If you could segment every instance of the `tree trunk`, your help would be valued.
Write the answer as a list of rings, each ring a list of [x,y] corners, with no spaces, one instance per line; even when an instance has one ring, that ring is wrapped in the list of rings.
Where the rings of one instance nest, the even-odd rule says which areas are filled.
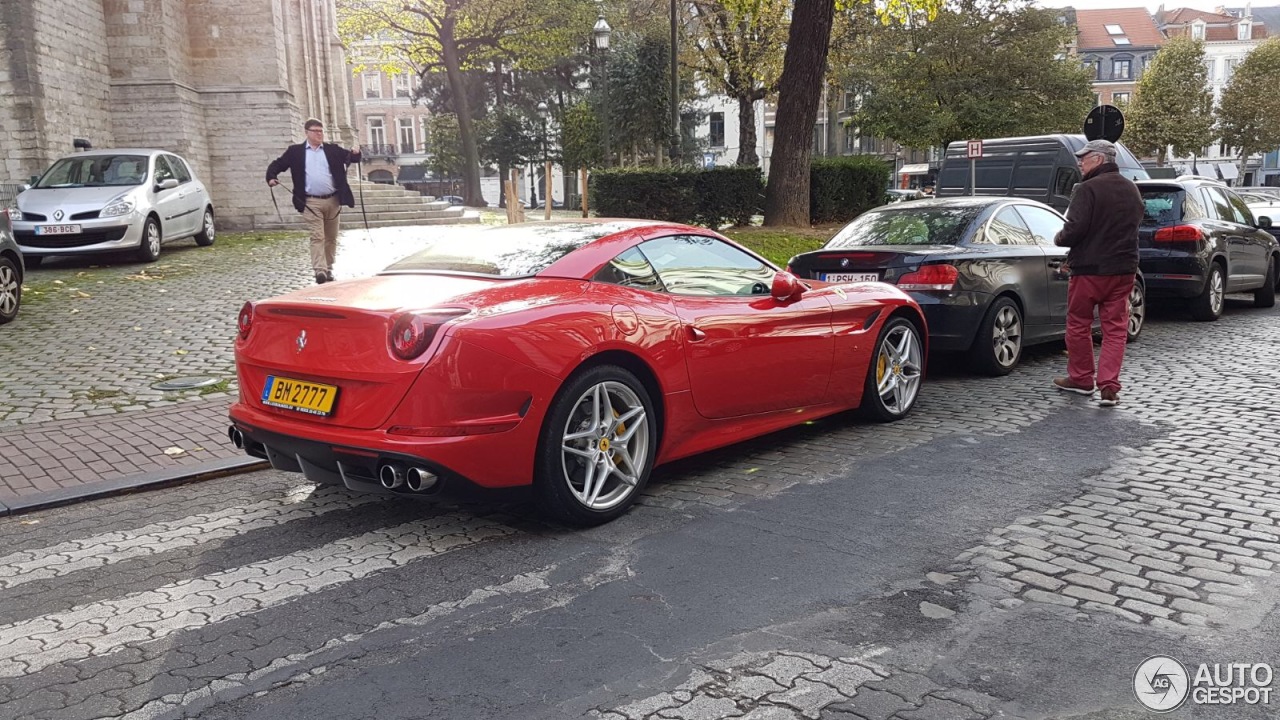
[[[810,183],[809,171],[813,130],[824,83],[825,69],[834,15],[835,0],[796,0],[793,12],[781,81],[775,128],[775,137],[766,193],[764,220],[765,226],[809,227]]]
[[[759,166],[759,157],[756,150],[757,138],[755,121],[754,104],[757,98],[755,91],[745,95],[740,95],[737,99],[738,103],[739,139],[739,148],[737,160],[737,166]]]
[[[464,205],[478,207],[485,206],[481,190],[478,150],[466,87],[466,81],[462,73],[455,34],[456,19],[450,12],[441,22],[440,36],[442,55],[458,118],[459,133],[463,148],[463,163],[462,172]]]

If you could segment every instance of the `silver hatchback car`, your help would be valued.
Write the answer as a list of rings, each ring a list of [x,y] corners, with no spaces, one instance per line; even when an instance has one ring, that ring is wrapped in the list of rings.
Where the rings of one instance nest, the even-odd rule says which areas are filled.
[[[18,195],[12,231],[29,267],[38,266],[44,257],[132,250],[139,261],[152,262],[158,258],[162,244],[193,236],[199,246],[213,245],[215,238],[213,207],[206,186],[193,174],[185,160],[171,153],[153,149],[116,149],[81,152],[56,161],[32,186]]]

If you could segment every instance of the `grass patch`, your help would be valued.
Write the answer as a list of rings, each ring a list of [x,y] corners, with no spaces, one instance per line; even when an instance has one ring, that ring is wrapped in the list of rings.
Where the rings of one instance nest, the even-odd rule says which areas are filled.
[[[122,391],[110,389],[104,389],[90,388],[85,395],[85,399],[92,401],[97,401],[117,397],[123,395]]]
[[[798,229],[786,229],[754,227],[732,228],[721,231],[723,235],[752,250],[781,267],[785,267],[790,258],[798,254],[820,248],[834,233],[836,229],[826,228]]]
[[[308,233],[304,231],[282,230],[280,231],[262,231],[224,232],[217,235],[214,248],[241,248],[249,246],[273,243],[282,240],[294,240],[308,237]]]
[[[201,396],[206,395],[225,392],[230,388],[231,381],[227,379],[223,379],[214,384],[205,387],[199,388],[199,393]]]

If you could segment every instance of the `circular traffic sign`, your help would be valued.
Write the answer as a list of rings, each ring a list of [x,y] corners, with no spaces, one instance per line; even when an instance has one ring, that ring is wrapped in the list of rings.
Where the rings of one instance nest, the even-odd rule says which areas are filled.
[[[1113,143],[1119,140],[1123,132],[1124,126],[1124,120],[1122,112],[1116,107],[1111,105],[1100,105],[1093,108],[1089,113],[1084,123],[1084,134],[1088,140],[1103,139]]]

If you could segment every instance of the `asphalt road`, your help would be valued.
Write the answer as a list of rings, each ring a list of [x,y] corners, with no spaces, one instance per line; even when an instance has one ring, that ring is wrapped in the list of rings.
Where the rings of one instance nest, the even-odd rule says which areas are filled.
[[[1112,411],[1050,389],[1047,382],[1065,363],[1056,349],[1039,350],[1010,378],[974,378],[937,362],[914,415],[887,427],[841,416],[662,468],[634,510],[609,526],[583,531],[547,525],[520,502],[403,502],[314,487],[297,476],[263,472],[0,520],[0,716],[42,718],[674,718],[1147,718],[1133,693],[1134,672],[1150,655],[1167,654],[1187,665],[1240,662],[1280,664],[1275,563],[1280,562],[1280,455],[1275,446],[1280,313],[1236,303],[1218,324],[1193,324],[1176,313],[1158,313],[1129,354],[1122,405]],[[1170,717],[1275,718],[1279,698],[1267,706],[1185,706]]]

